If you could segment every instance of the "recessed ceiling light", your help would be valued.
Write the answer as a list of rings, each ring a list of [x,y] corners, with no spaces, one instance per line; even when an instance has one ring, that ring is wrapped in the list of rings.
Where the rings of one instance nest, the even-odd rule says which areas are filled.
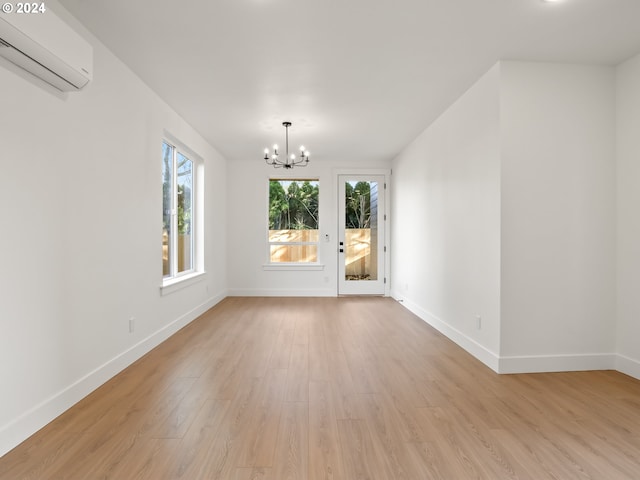
[[[545,3],[559,3],[563,0],[541,0]]]

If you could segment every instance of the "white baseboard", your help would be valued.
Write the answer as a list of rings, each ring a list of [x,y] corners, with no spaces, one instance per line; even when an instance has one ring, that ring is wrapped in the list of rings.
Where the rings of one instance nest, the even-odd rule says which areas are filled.
[[[615,365],[615,369],[620,372],[640,380],[640,361],[631,358],[623,355],[618,354],[616,360]]]
[[[228,296],[235,297],[336,297],[336,292],[332,289],[262,289],[228,289]]]
[[[617,354],[564,354],[562,355],[520,356],[500,357],[499,368],[498,372],[503,374],[526,373],[560,372],[602,370],[615,370]]]
[[[401,296],[396,296],[392,291],[392,297],[417,316],[453,341],[465,350],[494,371],[498,372],[499,364],[499,358],[496,354],[439,318],[424,309],[410,300]]]
[[[7,453],[89,394],[195,319],[225,298],[226,292],[211,298],[178,318],[79,379],[64,389],[29,410],[8,424],[0,428],[0,457]]]

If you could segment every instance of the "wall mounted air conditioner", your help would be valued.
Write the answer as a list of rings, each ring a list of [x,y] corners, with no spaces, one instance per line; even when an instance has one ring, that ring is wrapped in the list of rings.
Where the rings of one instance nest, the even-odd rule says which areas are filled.
[[[91,45],[59,18],[49,8],[45,12],[24,14],[12,13],[0,13],[0,55],[62,91],[75,91],[84,87],[92,78],[93,51]]]

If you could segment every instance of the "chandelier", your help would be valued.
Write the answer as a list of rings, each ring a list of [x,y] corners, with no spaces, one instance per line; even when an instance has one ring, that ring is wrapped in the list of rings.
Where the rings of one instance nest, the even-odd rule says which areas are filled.
[[[305,167],[308,165],[310,153],[302,145],[300,148],[300,156],[298,157],[293,153],[289,154],[288,135],[288,128],[293,124],[290,122],[285,121],[282,125],[286,128],[286,144],[284,161],[279,158],[278,144],[273,145],[273,153],[270,154],[268,147],[264,151],[264,159],[267,164],[271,165],[275,168],[281,168],[290,169],[296,166]]]

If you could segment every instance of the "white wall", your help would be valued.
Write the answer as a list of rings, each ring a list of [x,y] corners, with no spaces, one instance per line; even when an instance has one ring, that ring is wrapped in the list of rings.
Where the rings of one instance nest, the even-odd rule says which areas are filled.
[[[501,341],[501,371],[527,371],[611,368],[615,343],[615,138],[614,72],[612,68],[523,62],[503,62],[501,70],[502,208],[501,303],[502,324]]]
[[[500,169],[499,130],[499,65],[486,74],[393,161],[392,190],[392,248],[392,295],[425,320],[442,331],[486,363],[496,369],[500,338]],[[477,315],[482,318],[482,329],[477,328]]]
[[[365,170],[361,164],[350,164],[346,162],[311,161],[308,166],[287,172],[266,165],[257,153],[255,160],[241,162],[230,162],[228,166],[228,266],[229,294],[240,296],[335,296],[337,292],[337,190],[336,174],[341,171],[358,172],[368,172],[388,169],[389,163],[369,164]],[[270,178],[319,178],[319,218],[321,239],[319,253],[319,261],[325,268],[319,271],[278,271],[266,270],[262,267],[267,263],[268,253],[266,245],[268,226],[268,182]],[[330,242],[324,242],[325,233],[330,235]],[[236,192],[242,192],[242,198],[238,198]]]
[[[197,315],[226,296],[226,161],[170,108],[53,1],[46,6],[55,9],[94,44],[95,79],[82,92],[63,94],[4,61],[0,70],[0,201],[3,207],[0,247],[1,263],[0,294],[0,456]],[[160,297],[161,268],[161,141],[165,128],[202,157],[205,163],[206,275],[201,282],[167,296]],[[136,332],[128,333],[128,317],[136,316]]]
[[[618,188],[618,236],[617,240],[618,258],[618,274],[617,278],[618,292],[617,304],[618,312],[618,324],[617,347],[619,358],[618,369],[640,379],[640,216],[639,212],[640,196],[640,54],[617,68],[617,140],[618,170],[617,174]]]

